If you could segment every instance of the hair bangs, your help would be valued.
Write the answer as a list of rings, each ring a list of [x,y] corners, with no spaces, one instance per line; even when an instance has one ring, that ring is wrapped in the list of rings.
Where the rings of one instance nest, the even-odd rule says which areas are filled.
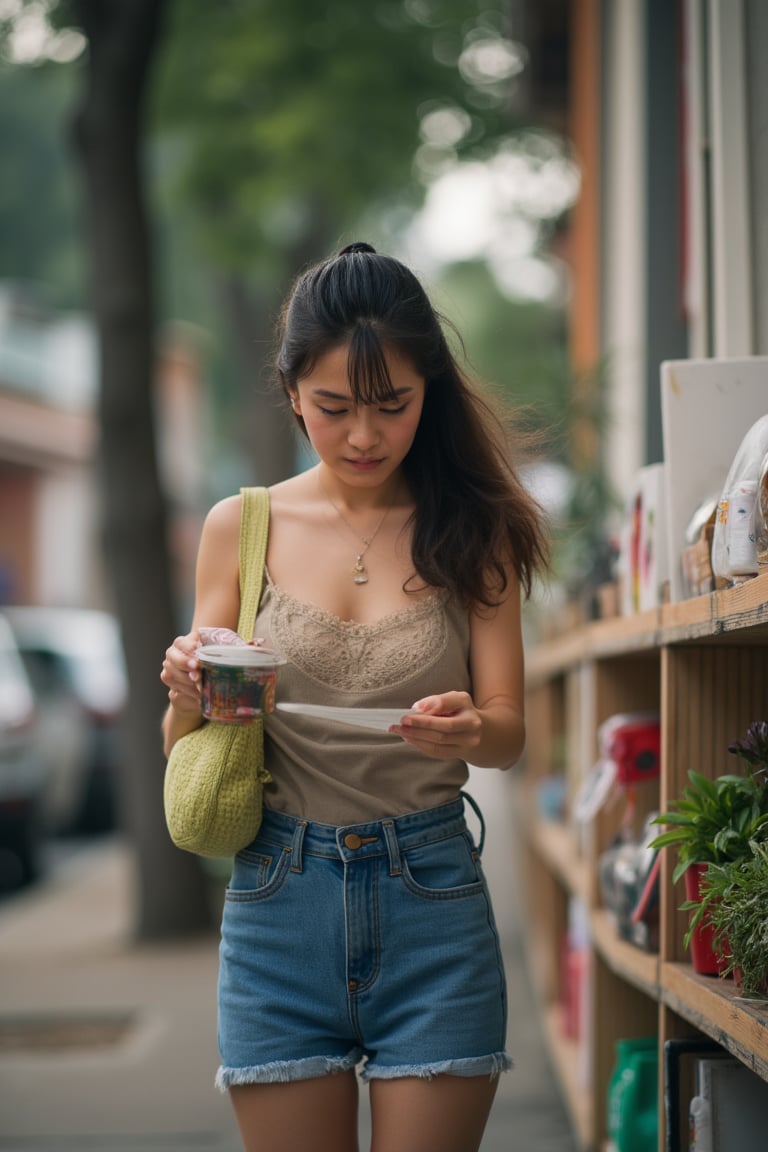
[[[361,320],[356,323],[349,342],[348,363],[348,376],[353,399],[358,404],[392,403],[398,399],[388,368],[383,346],[375,327],[369,320]]]

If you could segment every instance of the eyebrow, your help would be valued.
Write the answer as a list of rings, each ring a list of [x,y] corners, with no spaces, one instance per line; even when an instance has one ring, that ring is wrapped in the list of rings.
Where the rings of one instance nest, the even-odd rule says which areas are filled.
[[[353,401],[353,397],[347,393],[341,394],[322,388],[318,387],[310,389],[313,395],[321,398],[348,403]],[[391,399],[384,399],[377,401],[373,401],[373,403],[385,403],[395,399],[399,399],[410,394],[414,390],[412,386],[406,386],[401,388],[393,390]]]

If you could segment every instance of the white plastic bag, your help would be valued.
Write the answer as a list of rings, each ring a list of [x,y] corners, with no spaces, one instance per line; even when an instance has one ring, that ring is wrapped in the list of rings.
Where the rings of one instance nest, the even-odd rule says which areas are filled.
[[[766,523],[768,516],[768,414],[754,423],[744,438],[734,459],[719,501],[715,522],[712,549],[712,568],[715,576],[730,583],[739,582],[757,574],[759,570],[759,552],[768,561],[766,550],[768,546]]]
[[[757,487],[757,497],[755,511],[756,547],[759,567],[768,566],[768,452],[764,457],[758,478]]]

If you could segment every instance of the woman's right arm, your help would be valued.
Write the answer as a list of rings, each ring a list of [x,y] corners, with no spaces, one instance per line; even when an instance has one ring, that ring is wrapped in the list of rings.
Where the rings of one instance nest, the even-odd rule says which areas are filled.
[[[239,495],[224,499],[210,510],[204,523],[197,558],[194,614],[190,632],[175,639],[166,652],[160,678],[168,688],[169,704],[162,723],[164,753],[167,757],[177,740],[201,725],[199,663],[196,656],[200,627],[237,628],[240,602],[238,568],[238,555],[241,499]]]

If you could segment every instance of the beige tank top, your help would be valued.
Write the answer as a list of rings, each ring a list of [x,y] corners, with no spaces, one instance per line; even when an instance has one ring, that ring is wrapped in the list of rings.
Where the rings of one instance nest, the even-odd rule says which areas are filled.
[[[277,701],[351,707],[408,709],[421,697],[451,690],[470,690],[468,613],[455,606],[446,594],[438,592],[371,625],[345,621],[320,608],[295,599],[273,584],[267,572],[255,631],[288,662],[279,671]],[[265,761],[273,780],[265,789],[266,808],[328,824],[350,824],[432,807],[454,800],[469,775],[465,761],[430,759],[399,738],[380,731],[366,730],[335,721],[277,710],[265,717]]]

